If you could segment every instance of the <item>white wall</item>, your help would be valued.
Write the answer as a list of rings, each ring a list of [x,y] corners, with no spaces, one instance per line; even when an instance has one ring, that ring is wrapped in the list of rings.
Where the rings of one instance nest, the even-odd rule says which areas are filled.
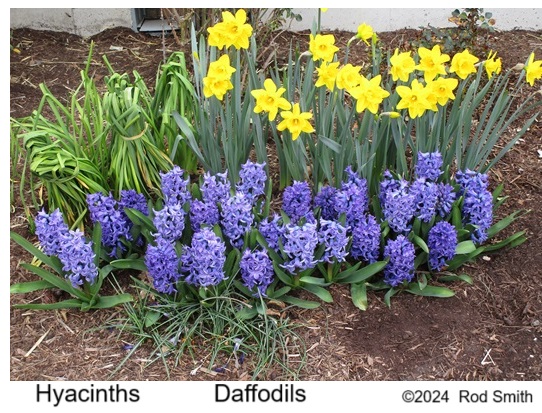
[[[127,27],[132,27],[131,8],[95,8],[89,9],[77,8],[23,9],[11,8],[10,13],[10,28],[17,28],[25,27],[38,29],[69,32],[85,37],[93,35],[107,28],[118,26]],[[417,29],[421,26],[425,27],[429,24],[436,27],[443,27],[452,26],[448,19],[451,15],[452,8],[330,8],[325,12],[321,14],[321,23],[324,30],[332,30],[337,29],[355,32],[360,23],[368,23],[376,32],[391,31],[404,28],[412,28]],[[496,22],[495,27],[500,30],[509,30],[517,28],[529,30],[542,30],[542,8],[487,8],[484,10],[492,12]],[[290,28],[294,30],[310,29],[317,16],[317,8],[294,9],[294,12],[302,14],[303,18],[301,22],[293,22]]]
[[[370,24],[376,32],[392,31],[404,28],[410,28],[417,29],[421,26],[425,27],[429,24],[435,27],[450,27],[454,25],[448,21],[454,8],[450,8],[355,8],[330,8],[325,12],[321,13],[321,28],[331,30],[337,29],[354,32],[361,23]],[[505,8],[486,8],[483,12],[491,12],[496,21],[495,28],[499,30],[511,30],[517,28],[528,30],[542,30],[542,8],[519,8],[515,9]],[[294,9],[293,11],[302,15],[304,19],[300,22],[292,22],[291,30],[303,30],[311,27],[312,22],[317,20],[317,9]]]
[[[22,9],[10,8],[10,28],[14,29],[19,28],[29,28],[42,30],[63,31],[86,37],[96,34],[108,28],[117,27],[131,27],[132,21],[131,12],[129,8],[94,8],[90,9],[82,8],[49,8],[45,9],[33,8],[26,8]]]

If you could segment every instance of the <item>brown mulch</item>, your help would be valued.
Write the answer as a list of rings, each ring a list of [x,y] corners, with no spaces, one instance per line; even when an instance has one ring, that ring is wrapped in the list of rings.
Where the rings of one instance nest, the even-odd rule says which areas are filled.
[[[306,364],[297,378],[304,380],[542,380],[542,276],[542,240],[540,226],[542,219],[542,160],[537,151],[542,150],[542,126],[539,118],[522,139],[491,172],[492,185],[503,181],[508,200],[500,214],[522,209],[531,211],[506,230],[506,235],[525,229],[528,240],[519,247],[493,254],[462,268],[474,281],[474,285],[451,284],[457,295],[448,299],[424,298],[405,294],[394,297],[391,309],[385,305],[381,294],[370,293],[368,310],[363,313],[352,305],[347,287],[332,287],[334,302],[315,310],[289,309],[287,316],[303,325],[297,330],[306,345]],[[104,326],[123,315],[121,308],[84,313],[72,310],[42,312],[10,308],[10,380],[102,380],[109,377],[116,380],[230,380],[250,378],[250,362],[218,374],[197,366],[205,365],[207,355],[196,346],[194,359],[188,356],[175,366],[171,362],[169,378],[161,361],[148,365],[151,346],[139,348],[114,375],[110,376],[128,353],[124,344],[130,343],[131,337]],[[161,37],[138,33],[122,28],[114,28],[87,39],[64,33],[21,29],[13,30],[11,44],[20,50],[20,54],[10,53],[10,117],[24,117],[38,106],[41,96],[39,84],[45,82],[56,97],[65,97],[77,86],[88,55],[90,40],[96,43],[91,69],[98,84],[107,73],[101,55],[106,54],[113,67],[120,72],[137,70],[151,89],[164,51]],[[491,42],[506,68],[525,61],[533,50],[539,60],[542,55],[542,37],[540,32],[516,31],[494,33]],[[31,257],[12,240],[10,245],[11,283],[32,280],[33,276],[19,266],[21,262],[31,262]],[[11,206],[10,224],[12,230],[34,240],[28,229],[17,190]],[[382,42],[392,48],[404,46],[419,31],[403,30],[379,34]],[[306,48],[307,33],[285,33],[275,39],[275,49],[280,57],[292,38]],[[10,304],[56,299],[51,295],[34,294],[27,296],[11,295]],[[350,49],[350,60],[356,63],[364,61],[366,55],[363,46],[355,45]],[[165,54],[180,49],[173,37],[165,37]],[[353,33],[336,32],[337,45],[344,46]],[[281,371],[269,371],[264,379],[280,378]]]

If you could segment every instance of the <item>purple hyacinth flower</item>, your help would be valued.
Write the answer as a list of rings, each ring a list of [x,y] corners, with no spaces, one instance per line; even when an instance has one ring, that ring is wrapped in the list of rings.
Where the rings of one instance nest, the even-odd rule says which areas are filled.
[[[436,215],[436,210],[439,193],[437,184],[433,182],[426,180],[426,178],[417,178],[410,186],[409,191],[414,197],[415,216],[424,222],[430,222],[432,218]]]
[[[120,195],[120,199],[118,202],[120,210],[124,211],[125,208],[129,208],[134,209],[140,212],[144,215],[149,215],[147,201],[144,194],[138,193],[132,189],[128,190],[122,190]]]
[[[191,195],[188,187],[189,183],[189,179],[184,177],[185,173],[180,167],[176,165],[169,171],[165,173],[160,172],[161,180],[161,187],[164,200],[166,205],[178,204],[182,206],[191,200]]]
[[[176,292],[176,284],[181,276],[179,269],[180,260],[176,252],[173,242],[160,237],[156,238],[156,245],[148,244],[145,258],[145,262],[154,287],[159,293],[172,294]]]
[[[476,226],[475,231],[471,234],[471,238],[475,243],[480,244],[487,240],[487,231],[491,226],[493,219],[493,198],[491,193],[488,189],[488,175],[480,173],[467,169],[466,171],[458,171],[456,175],[456,180],[459,184],[460,188],[460,192],[464,197],[462,209],[463,223],[466,225],[470,224]]]
[[[219,209],[216,203],[210,203],[204,202],[196,199],[191,202],[190,209],[190,217],[191,227],[193,231],[199,231],[202,225],[214,226],[215,224],[219,223],[220,217]]]
[[[259,223],[258,229],[265,239],[269,247],[270,248],[279,253],[279,240],[282,244],[285,229],[283,225],[281,216],[275,213],[271,219],[267,218],[263,220]]]
[[[358,260],[362,260],[369,263],[374,263],[379,259],[380,253],[380,248],[381,228],[376,219],[373,215],[367,214],[358,221],[352,232],[352,242],[350,252],[353,258]]]
[[[285,188],[283,194],[283,200],[282,209],[290,219],[293,224],[297,224],[301,218],[307,217],[311,216],[312,208],[311,190],[307,182],[303,181],[294,181],[293,184]]]
[[[61,249],[62,245],[61,240],[62,236],[67,234],[69,231],[67,224],[63,221],[63,216],[59,209],[54,210],[50,215],[48,214],[42,209],[35,218],[36,234],[45,254],[50,256],[57,255]]]
[[[418,152],[418,157],[415,169],[415,174],[417,178],[424,178],[429,181],[436,182],[440,176],[443,172],[441,169],[443,162],[441,154],[437,152],[428,153]]]
[[[328,220],[336,220],[339,215],[336,208],[336,202],[337,204],[336,196],[338,192],[337,188],[329,185],[324,185],[321,189],[318,194],[314,198],[314,204],[316,207],[320,207],[321,213],[321,218]]]
[[[204,227],[194,234],[190,246],[185,247],[181,256],[181,271],[187,283],[200,287],[215,286],[225,279],[224,266],[226,258],[226,245],[209,227]]]
[[[236,186],[237,192],[242,192],[251,201],[252,205],[258,197],[265,194],[265,186],[267,179],[267,175],[265,171],[266,162],[259,164],[249,160],[244,164],[242,165],[239,174],[240,179]]]
[[[458,241],[456,229],[453,225],[445,221],[441,221],[434,225],[430,230],[428,236],[428,243],[429,253],[428,262],[430,270],[435,271],[440,271],[446,267],[446,263],[454,257]]]
[[[318,244],[318,238],[317,227],[315,223],[308,222],[301,226],[291,224],[285,225],[283,251],[286,256],[286,262],[280,265],[292,274],[311,268],[315,267],[317,263],[315,256],[315,251]]]
[[[447,217],[451,212],[453,204],[456,200],[457,196],[454,189],[452,185],[447,184],[443,183],[437,183],[437,202],[436,209],[439,216],[443,218]]]
[[[132,241],[130,231],[132,224],[125,213],[111,193],[106,196],[101,193],[87,194],[87,203],[89,210],[92,223],[100,223],[102,230],[102,244],[111,250],[110,255],[117,258],[125,248],[121,241],[123,238]]]
[[[415,248],[413,243],[408,240],[404,235],[398,235],[396,240],[389,239],[384,249],[384,257],[390,259],[384,270],[384,281],[389,285],[393,287],[400,285],[404,282],[410,282],[414,276]]]
[[[243,238],[246,232],[250,230],[254,220],[251,201],[243,192],[237,192],[234,196],[230,197],[223,206],[221,214],[221,221],[220,221],[224,234],[229,240],[232,246],[240,249],[243,245]]]
[[[410,231],[411,226],[411,222],[414,217],[415,211],[415,196],[409,190],[409,185],[407,181],[403,179],[394,180],[387,177],[381,184],[380,194],[379,196],[381,203],[383,215],[389,226],[393,231],[399,234],[404,234]]]
[[[265,293],[268,287],[273,281],[274,271],[272,262],[268,255],[267,251],[263,250],[250,251],[248,249],[244,251],[240,264],[240,271],[243,282],[244,285],[251,290],[257,289],[256,295],[265,296]]]
[[[347,228],[335,221],[320,219],[320,225],[318,231],[318,240],[320,244],[325,246],[325,250],[323,255],[320,260],[327,263],[341,262],[345,261],[348,254],[346,249],[349,239],[347,235]]]
[[[186,213],[180,204],[167,204],[160,210],[155,212],[153,223],[157,231],[157,236],[158,236],[172,242],[181,238],[185,227],[185,217]]]
[[[75,230],[63,234],[60,239],[62,247],[57,256],[63,264],[63,270],[66,274],[66,276],[71,282],[73,287],[79,287],[86,281],[90,284],[94,283],[98,276],[98,269],[94,263],[95,255],[92,246],[92,242],[86,240],[84,234],[79,230]]]
[[[204,174],[203,181],[200,187],[203,201],[207,203],[224,204],[229,199],[231,190],[231,184],[227,176],[227,170],[226,172],[213,175],[211,175],[209,171]]]

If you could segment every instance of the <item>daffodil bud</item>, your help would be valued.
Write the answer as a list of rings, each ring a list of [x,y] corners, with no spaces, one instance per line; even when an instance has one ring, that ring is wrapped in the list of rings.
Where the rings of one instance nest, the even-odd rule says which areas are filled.
[[[382,112],[380,116],[388,116],[393,119],[395,119],[401,117],[401,114],[399,112],[391,111],[389,112]]]

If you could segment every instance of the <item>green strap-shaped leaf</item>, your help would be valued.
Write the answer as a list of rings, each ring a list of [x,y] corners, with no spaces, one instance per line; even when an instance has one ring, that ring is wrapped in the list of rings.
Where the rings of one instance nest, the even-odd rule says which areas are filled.
[[[382,270],[388,263],[389,259],[382,261],[378,261],[368,265],[360,269],[355,271],[348,276],[340,279],[340,283],[359,283],[368,279]]]
[[[310,292],[315,295],[323,301],[329,303],[333,302],[333,298],[329,291],[326,289],[317,285],[311,284],[307,284],[303,286],[303,289]]]
[[[83,301],[89,301],[90,297],[82,291],[77,289],[72,286],[70,282],[62,278],[43,269],[27,263],[23,263],[22,266],[26,269],[34,273],[46,281],[58,288]]]
[[[43,280],[33,281],[14,284],[10,286],[10,294],[15,294],[26,293],[53,288],[56,287],[47,281]]]
[[[476,250],[476,247],[472,240],[466,240],[468,241],[463,241],[457,244],[455,252],[458,255],[469,254]]]
[[[421,289],[418,283],[410,283],[408,287],[405,291],[415,295],[435,297],[442,298],[448,298],[454,296],[455,294],[453,291],[447,288],[438,286],[433,286],[427,285],[425,288]]]
[[[114,307],[118,305],[133,301],[133,297],[127,293],[117,295],[109,296],[100,296],[95,304],[90,308],[97,309],[102,309]]]
[[[365,282],[355,284],[351,284],[351,296],[353,304],[358,308],[363,311],[367,310],[368,306],[367,293],[367,287]]]
[[[306,309],[314,309],[319,307],[320,303],[317,302],[300,299],[296,297],[286,295],[282,297],[282,301],[295,306]]]
[[[82,302],[77,299],[69,299],[56,303],[46,304],[40,303],[20,304],[16,304],[12,306],[15,308],[27,309],[40,310],[53,310],[75,308],[81,308]]]
[[[109,265],[116,269],[131,269],[141,271],[143,272],[148,270],[143,258],[136,259],[119,259],[112,261]]]

